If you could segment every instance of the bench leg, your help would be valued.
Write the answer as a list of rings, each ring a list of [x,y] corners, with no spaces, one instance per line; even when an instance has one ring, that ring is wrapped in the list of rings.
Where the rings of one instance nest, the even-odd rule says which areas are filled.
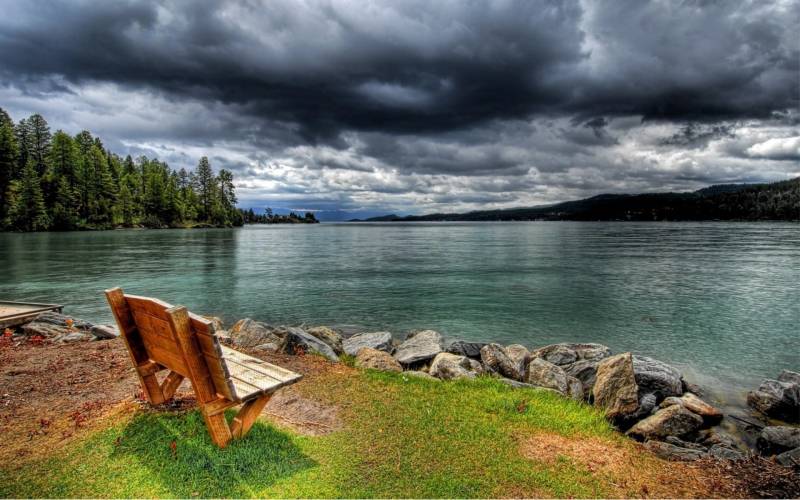
[[[176,372],[171,371],[161,384],[160,388],[164,401],[170,400],[181,383],[184,379],[184,376]]]
[[[225,448],[232,438],[231,431],[223,412],[210,415],[203,409],[201,409],[208,431],[213,442],[221,448]]]
[[[246,402],[237,414],[232,423],[231,428],[231,433],[234,438],[240,438],[246,435],[269,400],[271,395],[264,395]]]
[[[140,379],[145,396],[151,405],[156,405],[163,403],[167,398],[165,398],[161,387],[155,374],[149,374],[147,375],[140,375]]]

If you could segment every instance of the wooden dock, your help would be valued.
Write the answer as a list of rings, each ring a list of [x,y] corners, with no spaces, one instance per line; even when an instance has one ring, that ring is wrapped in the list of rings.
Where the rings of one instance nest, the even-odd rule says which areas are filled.
[[[63,309],[63,305],[53,304],[33,303],[9,301],[4,301],[0,300],[0,330],[26,323],[32,320],[41,313],[48,311],[55,311],[60,313]]]

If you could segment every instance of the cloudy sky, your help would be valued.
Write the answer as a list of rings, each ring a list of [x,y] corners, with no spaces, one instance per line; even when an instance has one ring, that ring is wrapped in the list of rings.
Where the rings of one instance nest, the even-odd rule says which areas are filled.
[[[711,183],[782,180],[800,174],[800,4],[797,0],[543,1],[393,1],[379,2],[293,1],[58,1],[0,0],[0,103],[16,120],[39,111],[53,127],[73,133],[89,128],[117,153],[158,157],[174,167],[193,167],[201,155],[209,156],[214,167],[234,170],[241,206],[321,210],[320,216],[327,219],[383,213],[421,213],[543,204],[602,193],[695,189]]]

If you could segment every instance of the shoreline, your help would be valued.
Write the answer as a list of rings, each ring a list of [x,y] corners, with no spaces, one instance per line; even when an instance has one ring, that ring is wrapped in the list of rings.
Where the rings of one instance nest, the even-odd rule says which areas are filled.
[[[792,390],[800,391],[800,373],[785,371],[775,380],[765,382],[745,395],[751,406],[730,408],[717,402],[712,389],[696,384],[676,368],[657,359],[628,352],[614,353],[605,345],[593,343],[560,343],[537,347],[444,339],[438,332],[431,330],[412,331],[401,341],[386,331],[347,333],[325,326],[276,326],[245,318],[226,328],[218,317],[210,317],[223,343],[252,352],[318,355],[335,363],[441,381],[490,377],[512,387],[544,390],[601,409],[618,431],[640,442],[657,455],[667,459],[692,460],[707,457],[740,460],[751,454],[778,455],[779,462],[793,459],[783,452],[800,453],[800,447],[793,451],[780,444],[765,442],[765,429],[790,428],[798,424],[779,421],[776,417],[791,421],[792,412],[800,412],[800,406],[787,411],[765,395],[765,383],[794,384]],[[42,341],[67,343],[116,338],[116,328],[105,325],[96,325],[54,313],[44,313],[36,320],[19,328],[17,334]]]

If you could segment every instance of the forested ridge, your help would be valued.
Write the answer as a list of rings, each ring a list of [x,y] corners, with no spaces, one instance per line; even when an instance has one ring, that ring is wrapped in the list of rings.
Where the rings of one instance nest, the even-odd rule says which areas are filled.
[[[538,220],[622,220],[640,221],[759,220],[774,220],[795,221],[800,220],[800,177],[789,180],[764,184],[735,184],[715,185],[692,192],[675,193],[623,194],[605,194],[585,199],[565,202],[547,206],[475,211],[464,213],[444,213],[402,217],[394,215],[371,218],[365,222],[404,221],[515,221]]]
[[[101,140],[85,130],[72,137],[60,129],[53,133],[43,115],[35,114],[15,124],[9,115],[0,107],[0,228],[9,231],[25,231],[107,229],[117,227],[147,227],[236,226],[244,224],[244,213],[237,208],[233,174],[222,168],[215,176],[207,157],[202,157],[192,172],[182,168],[176,171],[157,159],[121,157],[105,148]]]

